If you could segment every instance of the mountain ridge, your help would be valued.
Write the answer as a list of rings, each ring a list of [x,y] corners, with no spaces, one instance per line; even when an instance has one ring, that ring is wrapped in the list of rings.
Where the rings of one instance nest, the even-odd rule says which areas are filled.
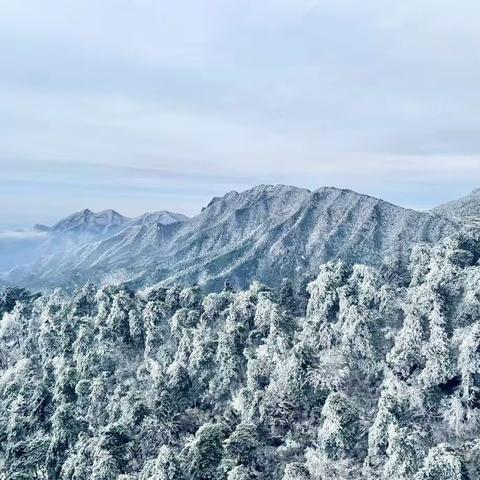
[[[74,245],[71,249],[46,257],[31,268],[27,275],[18,280],[29,285],[47,285],[52,287],[57,283],[75,286],[90,280],[100,284],[114,277],[130,282],[137,287],[166,283],[199,283],[209,290],[218,290],[227,279],[241,288],[254,279],[275,286],[284,276],[300,282],[327,261],[340,258],[347,262],[378,265],[391,257],[407,257],[412,246],[419,242],[434,242],[458,229],[458,223],[435,212],[421,212],[401,207],[374,197],[335,187],[323,187],[313,190],[287,185],[258,185],[242,192],[230,191],[222,197],[216,197],[198,214],[191,218],[177,217],[178,221],[162,223],[130,220],[110,235],[102,236]]]

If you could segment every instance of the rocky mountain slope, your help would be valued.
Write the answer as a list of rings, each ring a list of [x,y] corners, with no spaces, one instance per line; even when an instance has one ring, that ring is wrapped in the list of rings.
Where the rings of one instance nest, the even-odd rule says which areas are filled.
[[[210,290],[219,289],[226,278],[239,287],[245,286],[254,278],[271,285],[277,285],[284,276],[298,283],[317,271],[320,265],[329,260],[340,258],[349,263],[359,262],[372,265],[379,265],[390,257],[406,258],[412,245],[418,242],[434,242],[458,229],[456,222],[435,213],[420,212],[403,208],[353,191],[327,187],[313,191],[289,186],[261,185],[240,193],[231,192],[220,198],[214,198],[201,213],[189,220],[182,218],[175,222],[151,222],[139,220],[126,222],[118,232],[96,240],[84,242],[57,254],[43,257],[37,264],[22,272],[16,271],[10,277],[25,285],[46,288],[60,284],[74,286],[89,281],[102,282],[129,282],[134,286],[149,286],[164,282],[198,283]]]

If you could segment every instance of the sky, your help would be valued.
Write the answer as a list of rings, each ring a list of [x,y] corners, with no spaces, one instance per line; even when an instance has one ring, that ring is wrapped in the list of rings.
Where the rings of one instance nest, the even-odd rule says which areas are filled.
[[[0,228],[14,228],[54,221],[76,210],[113,208],[126,215],[164,209],[194,215],[211,197],[262,183],[282,183],[308,187],[335,186],[353,189],[408,207],[424,209],[464,195],[480,185],[480,35],[478,29],[480,3],[474,0],[265,0],[177,0],[173,2],[146,0],[0,0]]]

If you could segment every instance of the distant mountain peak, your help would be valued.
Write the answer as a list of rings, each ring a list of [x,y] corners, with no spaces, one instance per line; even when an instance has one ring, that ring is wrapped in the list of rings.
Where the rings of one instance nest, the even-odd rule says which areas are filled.
[[[143,214],[133,219],[129,222],[129,225],[144,225],[155,224],[168,225],[178,223],[182,223],[188,221],[190,218],[182,214],[171,212],[167,210],[160,210],[162,211],[148,212]]]
[[[118,228],[127,223],[130,219],[111,209],[104,210],[96,213],[87,208],[68,216],[54,224],[49,230],[54,233],[78,233],[91,234],[108,233],[113,230]]]

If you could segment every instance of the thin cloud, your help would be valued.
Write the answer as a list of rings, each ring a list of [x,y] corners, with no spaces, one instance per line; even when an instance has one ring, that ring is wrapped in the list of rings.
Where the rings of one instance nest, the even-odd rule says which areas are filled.
[[[0,230],[0,240],[14,240],[19,241],[26,240],[24,241],[34,240],[38,240],[42,239],[46,237],[46,233],[33,230]]]

